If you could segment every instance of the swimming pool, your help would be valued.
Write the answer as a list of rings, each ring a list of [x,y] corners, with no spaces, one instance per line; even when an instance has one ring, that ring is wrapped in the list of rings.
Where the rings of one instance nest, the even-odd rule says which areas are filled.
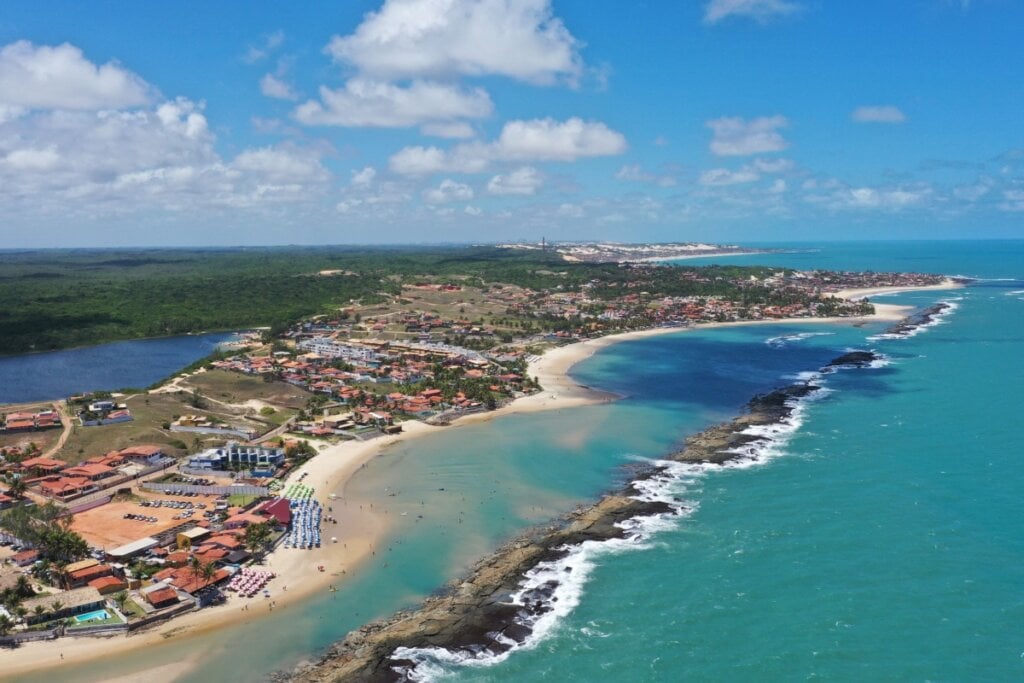
[[[94,621],[104,621],[110,619],[111,615],[104,609],[102,609],[75,616],[74,621],[79,624],[82,624]]]

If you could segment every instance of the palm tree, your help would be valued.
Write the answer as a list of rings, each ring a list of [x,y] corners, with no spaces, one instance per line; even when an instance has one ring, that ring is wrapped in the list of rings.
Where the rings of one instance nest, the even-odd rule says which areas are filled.
[[[46,608],[41,605],[36,605],[33,611],[35,616],[41,618],[46,612]]]
[[[55,615],[59,613],[63,608],[65,606],[63,602],[59,600],[54,600],[51,604],[51,609]]]
[[[202,572],[202,562],[197,556],[191,555],[188,560],[188,566],[193,578],[197,582]]]
[[[118,607],[119,611],[123,614],[125,605],[129,598],[128,593],[122,590],[112,596],[113,600]]]
[[[205,585],[209,585],[213,580],[216,575],[217,570],[213,562],[209,562],[202,565],[200,572]]]
[[[13,626],[15,624],[5,615],[0,615],[0,635],[6,635]]]
[[[13,498],[19,500],[23,499],[27,490],[27,485],[23,478],[20,477],[13,480],[9,485],[7,493]]]

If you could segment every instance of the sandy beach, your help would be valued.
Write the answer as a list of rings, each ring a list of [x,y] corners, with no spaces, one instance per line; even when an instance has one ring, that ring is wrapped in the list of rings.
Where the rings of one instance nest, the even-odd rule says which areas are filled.
[[[304,483],[315,488],[317,499],[338,518],[337,533],[329,523],[324,528],[325,547],[307,551],[279,548],[268,555],[264,565],[278,575],[269,586],[271,598],[257,597],[246,599],[233,595],[226,605],[204,609],[169,621],[140,634],[102,638],[81,637],[29,643],[0,654],[0,680],[138,650],[174,638],[198,637],[207,632],[256,619],[268,612],[271,599],[277,609],[285,608],[342,581],[365,560],[388,534],[388,515],[348,505],[344,495],[344,486],[367,462],[391,445],[440,431],[512,414],[565,409],[614,400],[616,396],[578,384],[568,375],[572,367],[601,349],[620,342],[673,333],[738,326],[796,324],[838,324],[855,325],[870,322],[902,320],[912,307],[876,303],[876,315],[853,318],[799,318],[700,324],[688,327],[659,328],[612,335],[555,348],[530,362],[529,374],[538,379],[544,390],[519,399],[495,411],[464,416],[448,427],[434,427],[418,421],[403,422],[403,432],[366,441],[348,441],[335,444],[318,443],[319,453],[290,476],[293,481],[306,472]],[[172,681],[193,668],[192,660],[116,680]],[[963,286],[951,280],[941,285],[913,288],[884,288],[850,291],[838,293],[849,298],[907,291],[948,289]],[[338,543],[329,542],[334,535]]]

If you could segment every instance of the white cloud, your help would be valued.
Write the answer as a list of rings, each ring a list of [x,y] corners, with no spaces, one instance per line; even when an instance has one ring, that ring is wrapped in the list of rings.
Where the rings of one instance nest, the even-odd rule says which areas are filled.
[[[792,160],[783,158],[775,159],[762,159],[758,158],[749,164],[750,168],[760,173],[771,174],[782,173],[794,169],[794,164]]]
[[[98,66],[86,59],[79,48],[66,43],[54,47],[42,45],[38,46],[24,40],[9,44],[0,49],[0,106],[36,109],[99,110],[142,105],[150,101],[153,91],[143,79],[113,62]]]
[[[498,157],[502,159],[573,161],[579,158],[615,155],[625,152],[627,145],[624,136],[600,122],[585,122],[577,116],[561,122],[552,119],[516,120],[508,122],[504,127],[495,145]]]
[[[544,183],[537,169],[527,166],[518,169],[507,174],[500,174],[493,177],[489,182],[487,188],[489,193],[496,195],[511,195],[530,196],[535,194]]]
[[[534,83],[549,84],[560,78],[577,79],[582,69],[578,42],[553,13],[549,0],[386,0],[380,11],[368,13],[352,35],[333,37],[326,49],[335,60],[353,65],[363,74],[389,80],[409,78],[498,75]]]
[[[481,208],[475,206],[467,205],[464,209],[464,213],[467,215],[473,216],[475,217],[484,214]]]
[[[474,191],[470,186],[448,179],[444,179],[437,187],[424,191],[423,196],[425,201],[430,204],[442,204],[454,201],[466,201],[474,198]]]
[[[894,124],[906,122],[906,116],[898,107],[890,105],[882,105],[880,106],[862,106],[855,109],[851,114],[851,119],[856,122],[861,123],[877,123]]]
[[[261,92],[265,96],[277,99],[294,100],[299,97],[292,87],[287,82],[271,73],[267,73],[261,79],[259,84]]]
[[[559,216],[571,218],[580,218],[584,217],[586,212],[582,206],[571,203],[562,203],[558,208],[556,214]]]
[[[493,162],[555,161],[568,162],[583,158],[615,155],[624,152],[627,147],[625,137],[600,122],[586,122],[578,118],[571,118],[563,122],[548,119],[514,120],[506,123],[497,139],[491,143],[473,142],[459,144],[449,150],[442,150],[436,147],[405,147],[390,158],[390,167],[397,173],[413,175],[440,172],[474,173],[483,171]]]
[[[284,32],[279,30],[266,36],[259,46],[250,46],[243,57],[243,61],[250,64],[254,64],[266,58],[279,47],[284,43]]]
[[[746,167],[737,171],[721,168],[708,170],[702,173],[699,179],[700,184],[706,186],[724,186],[754,182],[761,178],[759,174],[753,170]]]
[[[1003,192],[1004,201],[998,205],[1001,210],[1011,212],[1019,212],[1024,211],[1024,190],[1010,189]]]
[[[360,170],[352,172],[351,184],[355,186],[365,186],[371,184],[377,175],[377,172],[375,168],[371,166],[367,166]]]
[[[474,137],[476,133],[470,124],[463,122],[438,122],[424,124],[420,130],[425,135],[450,139],[466,139]]]
[[[294,113],[296,119],[307,125],[331,125],[353,127],[373,127],[390,128],[409,127],[425,123],[450,122],[464,118],[484,118],[492,113],[493,105],[487,92],[479,88],[467,89],[431,81],[414,81],[406,87],[379,81],[357,78],[349,81],[340,89],[320,88],[320,100],[310,100],[297,107]]]
[[[755,118],[748,121],[738,117],[725,117],[709,121],[705,124],[713,131],[713,138],[710,144],[711,151],[718,156],[746,156],[755,154],[782,151],[789,146],[778,130],[787,126],[788,122],[784,116],[777,116]]]
[[[705,7],[704,22],[710,24],[714,24],[732,16],[749,18],[759,22],[764,23],[772,19],[793,14],[798,12],[803,8],[798,3],[787,0],[710,0]]]
[[[255,173],[265,180],[279,182],[291,182],[306,183],[326,180],[329,174],[320,162],[318,156],[310,151],[302,151],[294,148],[278,146],[247,150],[238,155],[231,164],[233,168],[243,171]]]
[[[3,164],[8,168],[15,171],[47,171],[56,168],[60,161],[60,155],[53,146],[45,148],[27,148],[11,150],[3,159]]]
[[[671,175],[661,175],[645,172],[639,164],[633,164],[631,165],[625,165],[614,175],[617,179],[630,182],[637,182],[656,185],[660,187],[671,187],[676,185],[677,181],[675,177]]]

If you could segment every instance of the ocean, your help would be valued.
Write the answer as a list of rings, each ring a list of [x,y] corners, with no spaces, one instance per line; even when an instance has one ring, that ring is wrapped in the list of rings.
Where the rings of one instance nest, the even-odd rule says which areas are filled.
[[[684,514],[637,523],[638,539],[576,553],[572,575],[559,590],[559,606],[527,646],[502,657],[470,661],[431,653],[419,671],[425,678],[452,681],[872,680],[1014,680],[1024,676],[1024,544],[1022,502],[1024,471],[1014,437],[1024,389],[1024,242],[794,244],[797,253],[698,260],[857,270],[915,270],[980,278],[968,288],[947,292],[906,293],[878,300],[920,306],[949,300],[953,311],[910,338],[882,337],[885,325],[762,325],[670,334],[612,345],[579,365],[571,373],[581,382],[625,396],[616,403],[543,413],[508,416],[400,444],[372,461],[340,493],[352,503],[373,500],[386,506],[394,522],[386,545],[335,592],[219,633],[168,641],[135,656],[55,672],[48,680],[97,681],[194,656],[200,665],[179,680],[253,680],[316,656],[351,629],[419,601],[506,539],[628,481],[638,465],[669,454],[688,435],[736,415],[753,395],[793,382],[849,349],[874,349],[887,359],[875,367],[836,372],[820,379],[826,390],[802,406],[792,424],[758,459],[729,467],[677,467],[653,494],[686,504]]]
[[[560,591],[562,617],[529,647],[500,658],[452,665],[449,657],[427,657],[420,670],[429,677],[455,681],[869,680],[1019,680],[1024,674],[1024,503],[1024,473],[1014,435],[1024,396],[1024,242],[978,243],[796,245],[813,251],[716,261],[841,269],[910,270],[977,276],[981,280],[963,291],[904,294],[879,300],[923,306],[939,301],[953,302],[954,312],[910,338],[883,338],[874,329],[824,328],[779,332],[756,327],[657,338],[613,346],[573,372],[584,383],[630,395],[618,407],[678,412],[681,422],[710,422],[732,414],[751,393],[810,370],[848,349],[874,349],[888,358],[882,367],[840,372],[823,379],[828,392],[804,406],[795,431],[759,460],[737,467],[680,468],[662,492],[688,504],[689,513],[648,524],[636,541],[594,547],[569,559],[575,576]]]

